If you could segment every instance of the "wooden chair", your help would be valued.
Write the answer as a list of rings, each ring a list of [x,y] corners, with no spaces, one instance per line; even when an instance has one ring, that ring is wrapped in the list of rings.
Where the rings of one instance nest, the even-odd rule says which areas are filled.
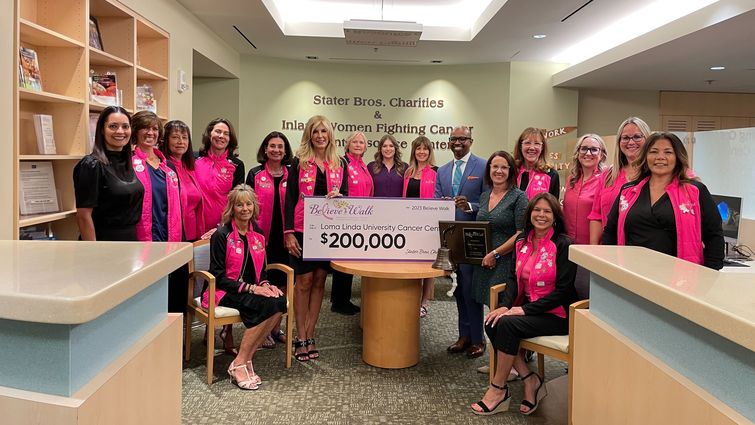
[[[561,335],[541,336],[522,340],[520,343],[520,349],[529,350],[537,353],[538,361],[538,372],[541,378],[545,381],[545,375],[544,358],[546,355],[565,362],[571,367],[572,363],[574,335],[574,318],[576,309],[585,309],[589,308],[589,299],[585,299],[571,304],[569,308],[569,323],[568,327],[569,331],[569,335]],[[505,289],[506,283],[493,286],[490,289],[490,310],[497,308],[499,294]],[[574,374],[572,369],[568,374],[568,393],[567,397],[568,423],[571,423],[572,396],[573,380]],[[496,353],[495,349],[490,349],[490,373],[489,375],[491,382],[495,373],[496,363]]]
[[[195,317],[207,326],[207,381],[208,385],[212,384],[213,378],[215,327],[242,322],[238,310],[221,306],[215,306],[215,298],[216,284],[215,277],[207,271],[209,268],[210,248],[208,240],[201,240],[193,243],[194,253],[193,259],[189,263],[189,292],[187,302],[187,312],[185,316],[184,345],[184,358],[187,362],[190,358],[191,342],[191,326]],[[294,276],[294,270],[284,264],[268,264],[267,270],[279,270],[287,274],[287,298],[288,314],[286,314],[286,330],[287,334],[286,351],[286,368],[291,368],[293,350],[291,342],[293,337],[293,310]],[[209,309],[201,308],[201,295],[195,297],[195,282],[207,281],[209,289]]]

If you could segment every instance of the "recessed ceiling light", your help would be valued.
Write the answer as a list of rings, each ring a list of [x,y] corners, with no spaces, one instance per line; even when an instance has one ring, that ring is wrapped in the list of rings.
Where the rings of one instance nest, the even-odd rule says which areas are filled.
[[[725,70],[725,66],[714,66],[710,67],[710,70],[716,71]]]
[[[440,60],[431,60],[431,63],[436,64],[442,63],[444,61]]]
[[[533,35],[533,38],[538,39],[542,39],[547,37],[547,35],[545,34],[537,34]]]

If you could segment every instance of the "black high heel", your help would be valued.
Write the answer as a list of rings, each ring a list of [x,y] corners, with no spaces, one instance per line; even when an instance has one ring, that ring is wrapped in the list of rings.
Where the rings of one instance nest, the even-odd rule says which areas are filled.
[[[308,353],[309,359],[318,359],[319,357],[319,350],[315,349],[311,350],[309,350]],[[316,339],[312,338],[307,340],[306,341],[307,346],[311,345],[315,345],[315,340]]]
[[[528,378],[533,375],[537,377],[539,384],[536,390],[534,403],[531,402],[525,399],[521,402],[521,406],[527,407],[529,410],[526,412],[519,411],[524,415],[528,416],[531,414],[539,407],[539,403],[547,394],[547,388],[541,396],[540,390],[543,386],[544,382],[536,372],[532,372],[520,379],[524,382]]]
[[[472,408],[472,412],[477,415],[484,416],[488,416],[507,411],[509,408],[511,397],[508,386],[507,384],[502,387],[495,384],[496,383],[491,382],[490,385],[495,388],[505,391],[505,395],[503,399],[496,404],[492,409],[490,408],[481,400],[475,403],[482,409],[482,411],[478,411]]]
[[[310,360],[309,353],[305,351],[303,352],[294,353],[294,357],[297,361],[304,362]],[[293,343],[294,350],[300,349],[302,348],[306,349],[308,340],[300,340],[296,338]]]

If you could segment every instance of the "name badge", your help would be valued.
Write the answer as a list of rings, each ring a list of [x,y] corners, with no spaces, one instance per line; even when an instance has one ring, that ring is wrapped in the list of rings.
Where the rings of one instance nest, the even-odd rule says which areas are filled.
[[[538,281],[536,284],[537,287],[543,287],[545,286],[545,282],[543,281]]]

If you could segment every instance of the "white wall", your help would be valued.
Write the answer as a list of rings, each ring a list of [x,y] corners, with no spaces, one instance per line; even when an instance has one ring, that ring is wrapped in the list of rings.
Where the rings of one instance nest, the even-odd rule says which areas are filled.
[[[201,147],[201,136],[207,124],[213,119],[220,117],[228,119],[237,128],[239,121],[239,94],[240,83],[238,79],[211,78],[193,78],[193,113],[192,122],[188,123],[192,129],[193,147],[195,151]]]

